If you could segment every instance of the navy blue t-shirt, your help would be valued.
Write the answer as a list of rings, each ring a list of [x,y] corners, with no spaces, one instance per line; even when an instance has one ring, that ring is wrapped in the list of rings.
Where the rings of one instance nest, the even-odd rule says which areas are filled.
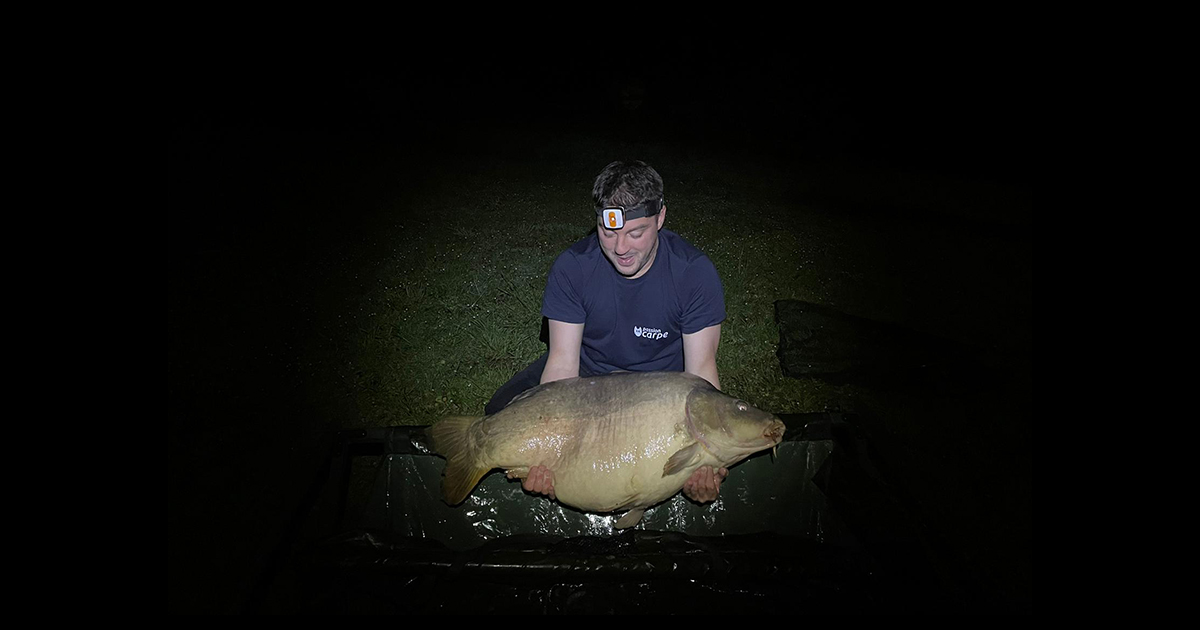
[[[542,314],[551,320],[584,324],[580,363],[593,373],[602,374],[618,370],[641,371],[684,371],[682,334],[691,334],[722,322],[725,314],[722,284],[710,259],[673,232],[664,229],[659,231],[658,249],[652,264],[642,277],[630,279],[618,273],[604,255],[595,233],[575,243],[557,258],[551,269],[543,299]]]

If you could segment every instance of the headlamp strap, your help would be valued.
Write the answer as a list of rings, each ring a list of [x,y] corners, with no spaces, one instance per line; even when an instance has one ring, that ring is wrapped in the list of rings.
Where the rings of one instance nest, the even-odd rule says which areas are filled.
[[[597,209],[597,214],[602,217],[604,227],[610,229],[621,229],[626,221],[657,215],[664,205],[664,199],[661,197],[648,200],[628,209],[621,206],[611,206]]]

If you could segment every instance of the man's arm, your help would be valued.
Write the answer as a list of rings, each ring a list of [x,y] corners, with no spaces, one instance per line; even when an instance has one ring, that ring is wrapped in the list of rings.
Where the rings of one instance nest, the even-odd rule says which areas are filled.
[[[549,319],[549,351],[546,365],[541,376],[540,384],[579,376],[579,364],[584,324],[573,324]],[[552,471],[542,466],[534,466],[522,481],[523,488],[530,492],[548,495],[552,501],[555,497]],[[515,477],[510,473],[510,479]]]
[[[716,388],[721,389],[716,364],[716,352],[719,345],[721,324],[717,324],[701,330],[695,333],[683,335],[685,371],[705,378]],[[720,484],[728,474],[728,470],[724,468],[714,469],[709,466],[703,466],[694,472],[685,483],[683,490],[684,495],[697,502],[704,503],[715,500],[719,493]]]
[[[720,339],[721,324],[717,324],[694,333],[683,335],[684,371],[704,378],[719,390],[720,386],[716,362],[716,354]]]
[[[579,376],[580,355],[584,324],[574,324],[549,319],[549,350],[547,362],[540,379],[540,384]]]

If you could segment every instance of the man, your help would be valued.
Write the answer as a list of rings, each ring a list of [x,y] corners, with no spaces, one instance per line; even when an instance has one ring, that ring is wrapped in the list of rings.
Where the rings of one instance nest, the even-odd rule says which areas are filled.
[[[596,236],[586,236],[558,257],[552,267],[544,294],[542,314],[549,320],[549,352],[498,390],[484,411],[490,415],[504,408],[516,395],[540,383],[581,376],[593,376],[619,371],[684,371],[703,377],[719,389],[716,355],[724,312],[723,288],[712,263],[704,254],[664,227],[666,212],[662,179],[654,169],[639,161],[610,163],[595,180],[593,195],[597,223]],[[699,468],[684,484],[683,494],[700,503],[714,500],[728,471],[707,466]],[[552,472],[540,466],[532,468],[523,482],[524,489],[554,497]]]

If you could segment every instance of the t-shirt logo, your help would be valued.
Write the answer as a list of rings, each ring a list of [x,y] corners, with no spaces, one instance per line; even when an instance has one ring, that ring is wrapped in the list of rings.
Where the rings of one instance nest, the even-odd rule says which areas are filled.
[[[663,339],[667,337],[670,331],[663,331],[657,328],[653,328],[634,326],[634,336],[649,339]]]

